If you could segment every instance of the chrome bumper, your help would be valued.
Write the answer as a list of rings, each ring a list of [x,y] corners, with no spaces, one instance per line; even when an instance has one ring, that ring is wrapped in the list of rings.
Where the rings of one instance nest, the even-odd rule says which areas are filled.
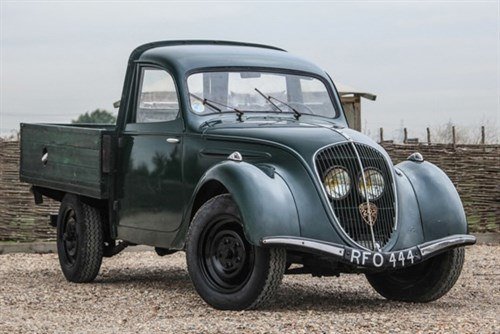
[[[280,236],[263,238],[261,242],[262,246],[274,246],[297,250],[309,253],[314,253],[322,255],[332,256],[343,262],[358,266],[378,268],[385,267],[390,267],[397,268],[416,264],[450,249],[462,246],[471,245],[476,243],[476,238],[471,235],[453,235],[444,238],[438,239],[409,248],[390,252],[374,252],[356,249],[347,246],[305,238]]]

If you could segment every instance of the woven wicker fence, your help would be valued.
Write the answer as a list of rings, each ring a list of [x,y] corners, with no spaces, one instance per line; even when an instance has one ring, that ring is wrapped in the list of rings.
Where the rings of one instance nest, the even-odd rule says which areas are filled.
[[[0,241],[18,241],[51,240],[55,239],[55,229],[48,225],[50,213],[57,213],[59,204],[44,197],[44,204],[39,206],[35,205],[33,197],[29,190],[29,185],[19,181],[19,141],[0,141]]]
[[[404,160],[413,152],[420,152],[426,160],[435,164],[444,170],[453,182],[459,193],[465,208],[471,231],[478,232],[500,232],[500,145],[483,145],[421,144],[404,144],[382,143],[394,162],[397,163]]]
[[[446,171],[458,189],[465,206],[470,225],[471,231],[476,232],[491,231],[500,233],[500,145],[483,145],[421,144],[395,144],[388,142],[381,143],[389,153],[395,163],[405,160],[412,152],[419,151],[424,155],[425,159],[434,163]],[[44,205],[37,206],[34,204],[33,197],[29,190],[29,185],[19,182],[19,141],[0,141],[0,241],[18,241],[22,242],[38,240],[55,240],[55,229],[49,226],[49,213],[57,213],[59,204],[44,197]]]

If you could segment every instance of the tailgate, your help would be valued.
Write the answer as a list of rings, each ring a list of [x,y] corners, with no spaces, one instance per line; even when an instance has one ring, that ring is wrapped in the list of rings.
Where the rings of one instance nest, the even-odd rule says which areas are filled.
[[[88,127],[65,125],[39,124],[21,124],[21,147],[20,180],[38,186],[82,195],[97,198],[108,198],[109,173],[111,144],[111,131],[107,128]]]

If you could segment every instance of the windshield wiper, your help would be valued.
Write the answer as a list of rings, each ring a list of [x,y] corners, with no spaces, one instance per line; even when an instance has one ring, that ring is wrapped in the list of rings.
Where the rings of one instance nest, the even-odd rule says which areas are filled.
[[[259,88],[254,88],[256,92],[260,94],[264,99],[272,105],[275,109],[276,110],[280,112],[283,112],[283,110],[276,105],[272,100],[270,96],[267,96],[258,89]]]
[[[194,94],[190,93],[189,94],[189,95],[202,102],[203,105],[207,105],[213,109],[219,111],[217,112],[222,113],[222,109],[221,109],[215,105],[218,105],[231,110],[237,113],[238,120],[242,122],[242,115],[244,115],[243,111],[231,106],[212,100],[206,98],[202,98]]]
[[[289,104],[273,96],[269,95],[268,96],[269,100],[273,99],[280,103],[284,105],[293,111],[295,119],[298,120],[301,115],[302,117],[302,115],[299,111],[294,108]]]
[[[294,108],[289,104],[273,96],[269,95],[266,96],[266,95],[256,88],[254,89],[262,96],[277,109],[281,112],[283,112],[283,110],[276,105],[276,104],[271,101],[274,100],[284,105],[293,111],[295,119],[297,119],[297,121],[302,114],[299,111]]]
[[[201,102],[202,102],[203,105],[206,105],[215,110],[219,112],[222,112],[222,110],[216,106],[212,104],[209,100],[202,98],[194,94],[190,93],[189,94],[190,96]]]

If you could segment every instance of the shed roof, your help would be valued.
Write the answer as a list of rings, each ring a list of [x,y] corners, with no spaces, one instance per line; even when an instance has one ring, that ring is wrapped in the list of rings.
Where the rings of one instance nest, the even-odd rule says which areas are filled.
[[[350,96],[348,95],[356,96],[360,96],[367,99],[374,101],[375,101],[377,96],[374,94],[348,86],[340,83],[335,84],[340,96]]]

